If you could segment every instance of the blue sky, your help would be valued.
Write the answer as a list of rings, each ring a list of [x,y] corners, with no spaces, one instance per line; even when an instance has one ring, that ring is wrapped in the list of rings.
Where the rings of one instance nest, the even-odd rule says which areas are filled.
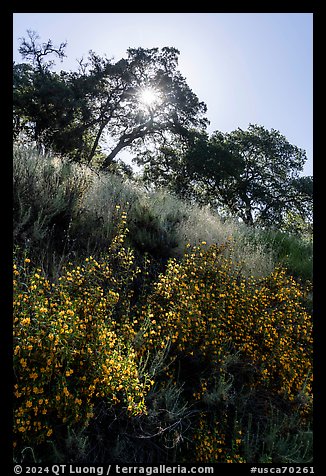
[[[306,151],[308,159],[304,169],[304,175],[313,175],[313,13],[13,13],[13,53],[15,61],[20,62],[21,58],[18,52],[19,38],[26,36],[26,29],[36,30],[43,42],[51,38],[56,45],[67,40],[66,57],[63,63],[58,63],[59,69],[70,70],[78,68],[76,59],[86,58],[89,50],[116,60],[126,57],[127,48],[140,46],[146,48],[172,46],[180,50],[179,69],[200,100],[205,102],[208,108],[207,116],[210,121],[209,132],[217,130],[229,132],[238,128],[247,129],[250,123],[261,125],[269,129],[273,128],[281,132],[290,142]]]

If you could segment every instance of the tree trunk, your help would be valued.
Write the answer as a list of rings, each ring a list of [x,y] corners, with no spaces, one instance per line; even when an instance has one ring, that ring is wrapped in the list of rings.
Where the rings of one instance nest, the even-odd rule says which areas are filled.
[[[122,136],[119,141],[117,145],[106,158],[101,166],[101,170],[107,169],[116,156],[123,148],[128,146],[136,139],[141,138],[147,135],[152,130],[156,129],[152,127],[153,123],[152,117],[147,123],[143,124],[135,129],[131,132]]]
[[[253,220],[251,203],[250,198],[244,193],[243,192],[240,196],[245,205],[244,210],[243,216],[244,215],[243,219],[247,225],[252,226],[253,224]]]
[[[253,224],[253,219],[251,207],[250,202],[249,200],[245,202],[246,204],[245,210],[246,222],[247,225],[252,226]]]
[[[122,140],[120,140],[116,147],[112,150],[108,156],[107,156],[102,164],[100,169],[103,170],[107,169],[111,164],[118,153],[125,147],[129,145],[130,145],[131,141],[126,142]]]
[[[96,136],[90,153],[87,160],[88,165],[90,164],[93,158],[97,147],[101,136],[104,129],[106,125],[106,123],[103,123],[101,124]]]

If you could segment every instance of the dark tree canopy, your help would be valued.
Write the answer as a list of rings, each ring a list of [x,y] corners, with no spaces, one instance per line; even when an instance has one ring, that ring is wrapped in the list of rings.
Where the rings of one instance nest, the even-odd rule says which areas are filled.
[[[248,224],[258,223],[271,224],[275,225],[282,222],[287,212],[293,208],[301,211],[303,195],[305,195],[305,201],[310,199],[308,195],[298,193],[299,173],[302,172],[306,157],[305,151],[289,143],[285,137],[276,130],[272,129],[269,131],[262,126],[254,125],[249,125],[248,130],[244,131],[240,128],[226,135],[225,138],[229,151],[242,159],[242,169],[238,175],[236,181],[232,183],[234,190],[233,198],[227,205]]]
[[[305,151],[289,143],[285,137],[274,129],[268,130],[261,126],[250,124],[247,131],[238,129],[230,133],[214,132],[210,138],[207,134],[194,134],[190,147],[162,149],[157,157],[149,153],[138,156],[138,162],[144,166],[144,179],[147,183],[154,182],[168,187],[180,196],[192,198],[201,203],[209,204],[221,213],[237,217],[249,225],[254,224],[280,226],[288,219],[289,214],[295,214],[308,221],[312,220],[312,177],[300,177],[306,158]]]
[[[29,33],[29,40],[23,39],[20,49],[22,56],[32,64],[14,65],[14,132],[16,136],[27,127],[37,142],[69,155],[75,160],[85,160],[89,163],[101,152],[102,169],[109,167],[122,149],[128,147],[139,151],[143,146],[170,144],[174,139],[187,141],[191,128],[204,129],[208,122],[205,117],[206,105],[200,101],[187,84],[185,79],[177,69],[179,51],[172,47],[145,49],[128,49],[127,57],[115,62],[90,52],[86,63],[81,61],[78,73],[67,72],[55,73],[51,71],[52,61],[45,62],[46,57],[51,54],[56,54],[61,60],[64,56],[65,43],[56,48],[51,41],[41,45],[37,44],[38,35]],[[155,100],[150,103],[142,101],[142,94],[147,91],[154,95]],[[104,151],[109,147],[108,151],[104,156]]]
[[[268,130],[261,126],[250,124],[246,131],[239,128],[229,133],[215,132],[210,136],[206,133],[206,105],[197,98],[178,69],[179,51],[174,47],[154,48],[131,48],[127,50],[127,57],[114,61],[90,51],[87,60],[79,60],[79,69],[75,72],[53,72],[54,58],[61,60],[65,57],[66,42],[56,46],[50,40],[41,44],[37,33],[28,31],[28,38],[21,40],[20,53],[27,62],[13,66],[13,125],[14,139],[24,134],[41,146],[66,155],[72,160],[96,165],[105,170],[117,167],[119,153],[126,148],[133,152],[135,161],[142,166],[144,181],[152,186],[165,186],[180,196],[213,206],[220,213],[237,217],[248,224],[281,226],[294,220],[312,221],[312,177],[300,177],[306,157],[305,151],[289,143],[287,139],[275,129]]]

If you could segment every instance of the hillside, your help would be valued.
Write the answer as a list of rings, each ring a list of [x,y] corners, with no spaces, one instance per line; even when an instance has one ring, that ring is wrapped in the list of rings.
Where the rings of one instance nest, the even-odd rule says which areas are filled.
[[[252,228],[236,220],[221,218],[210,208],[180,199],[163,189],[148,191],[139,179],[133,179],[79,165],[52,154],[42,156],[32,149],[17,147],[14,151],[14,338],[15,398],[15,460],[34,458],[39,462],[103,463],[107,461],[131,463],[190,462],[306,463],[312,460],[312,394],[312,326],[311,317],[312,243],[309,239],[270,229]]]

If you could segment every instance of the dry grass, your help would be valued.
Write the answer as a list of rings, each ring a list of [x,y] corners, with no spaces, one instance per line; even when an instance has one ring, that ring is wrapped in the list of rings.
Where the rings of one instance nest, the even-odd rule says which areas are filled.
[[[240,262],[243,273],[256,276],[265,276],[273,270],[274,262],[272,252],[258,240],[251,240],[248,228],[234,220],[224,220],[208,207],[201,207],[196,204],[181,200],[163,190],[148,192],[138,183],[115,175],[99,173],[85,166],[70,163],[53,154],[41,156],[35,150],[18,148],[14,152],[14,186],[15,190],[14,235],[19,241],[44,243],[45,237],[49,243],[56,229],[60,231],[60,239],[65,241],[64,250],[87,253],[105,251],[107,244],[115,234],[115,214],[117,206],[126,211],[131,244],[142,251],[148,251],[155,255],[182,257],[187,245],[195,245],[204,241],[208,244],[221,244],[229,241],[231,246],[228,250],[235,262]]]

